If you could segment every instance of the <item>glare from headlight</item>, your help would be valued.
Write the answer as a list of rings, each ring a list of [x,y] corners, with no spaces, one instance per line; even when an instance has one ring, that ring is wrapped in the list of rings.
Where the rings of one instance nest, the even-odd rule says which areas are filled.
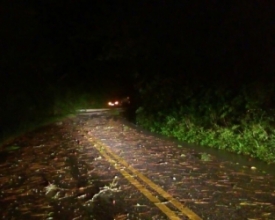
[[[119,101],[114,101],[116,102],[108,102],[108,106],[118,106],[119,105]]]

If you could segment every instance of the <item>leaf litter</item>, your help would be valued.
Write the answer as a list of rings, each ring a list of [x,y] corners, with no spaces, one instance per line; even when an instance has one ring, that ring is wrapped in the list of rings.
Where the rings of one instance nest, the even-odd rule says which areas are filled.
[[[78,146],[77,142],[71,140],[67,135],[65,139],[62,131],[65,123],[58,125],[58,130],[55,125],[46,127],[44,132],[33,132],[24,137],[20,137],[12,142],[19,144],[8,143],[0,148],[0,205],[2,212],[2,218],[11,219],[91,219],[96,218],[97,214],[94,210],[101,204],[112,206],[116,203],[114,194],[121,192],[118,186],[118,177],[115,177],[109,184],[101,183],[99,177],[91,172],[96,169],[85,163],[88,159],[83,160],[78,156],[85,157],[85,155],[80,152],[82,148]],[[116,210],[114,213],[110,213],[103,218],[111,219],[108,215],[119,215]],[[25,146],[19,148],[20,143]],[[88,208],[87,204],[94,204]],[[99,155],[95,158],[100,159]]]
[[[216,158],[206,153],[198,154],[191,153],[182,146],[173,148],[172,144],[137,132],[133,129],[124,129],[120,122],[112,121],[111,127],[107,123],[98,123],[93,119],[85,121],[86,134],[71,127],[70,123],[63,122],[60,126],[50,126],[35,132],[30,133],[7,144],[0,149],[0,206],[3,211],[2,217],[8,219],[132,219],[167,219],[154,210],[143,197],[129,185],[121,187],[123,180],[116,177],[116,173],[105,160],[81,138],[87,135],[98,132],[103,140],[107,142],[112,140],[114,152],[121,152],[120,156],[131,158],[134,166],[143,170],[155,182],[168,191],[176,198],[180,198],[182,202],[192,209],[200,211],[205,215],[201,217],[217,216],[216,212],[223,213],[230,210],[234,215],[233,219],[240,219],[238,213],[250,213],[252,219],[252,215],[257,216],[261,219],[271,219],[274,214],[274,202],[275,192],[269,188],[272,181],[271,176],[265,175],[261,176],[249,175],[242,170],[225,172],[226,163],[216,163]],[[138,218],[132,217],[130,204],[137,209],[139,203],[143,209]],[[254,184],[262,184],[262,191],[255,191]],[[122,197],[128,206],[122,208],[120,201]],[[6,150],[10,146],[21,146],[13,150]],[[239,198],[247,198],[248,194],[252,200],[239,200]],[[264,195],[263,199],[255,195]],[[110,127],[104,130],[105,124]],[[123,141],[119,136],[123,133]],[[108,121],[105,117],[102,121]]]

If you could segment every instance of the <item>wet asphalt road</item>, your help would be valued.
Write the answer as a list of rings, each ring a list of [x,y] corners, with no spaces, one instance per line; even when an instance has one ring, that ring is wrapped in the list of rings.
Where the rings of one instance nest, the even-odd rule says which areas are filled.
[[[113,115],[106,111],[100,112],[83,112],[75,117],[67,119],[62,122],[47,126],[8,142],[0,150],[0,212],[3,219],[104,219],[153,219],[158,220],[174,218],[160,210],[159,204],[165,205],[178,217],[174,219],[192,219],[173,205],[173,198],[202,219],[217,220],[262,220],[275,220],[275,176],[253,169],[253,165],[245,166],[204,152],[152,134],[139,129],[119,116]],[[125,175],[129,165],[173,197],[167,197],[151,189],[147,183],[143,183],[136,174],[130,173],[128,180]],[[157,198],[158,202],[152,202],[142,193],[143,189],[150,191],[152,197]],[[119,159],[114,162],[112,158],[107,160],[105,155],[115,154]],[[132,177],[142,183],[138,186],[131,182]],[[105,152],[103,145],[112,153]]]
[[[267,174],[263,174],[253,167],[244,167],[231,161],[227,161],[221,160],[215,156],[190,149],[170,140],[160,138],[136,128],[130,124],[124,122],[117,118],[101,115],[103,116],[83,116],[78,122],[82,129],[87,135],[95,138],[101,141],[108,146],[117,155],[124,159],[132,166],[154,182],[194,212],[203,219],[217,220],[228,219],[236,220],[251,219],[275,219],[275,179],[273,175]]]

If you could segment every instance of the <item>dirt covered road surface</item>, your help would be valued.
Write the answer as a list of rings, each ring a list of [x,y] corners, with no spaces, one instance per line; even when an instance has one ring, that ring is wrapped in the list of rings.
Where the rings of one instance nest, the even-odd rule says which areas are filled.
[[[46,219],[71,219],[122,220],[149,219],[160,220],[164,219],[221,220],[275,220],[275,179],[273,174],[263,172],[253,166],[244,166],[182,145],[172,140],[168,140],[144,131],[109,111],[84,112],[54,124],[42,127],[34,131],[7,142],[0,148],[0,219]]]

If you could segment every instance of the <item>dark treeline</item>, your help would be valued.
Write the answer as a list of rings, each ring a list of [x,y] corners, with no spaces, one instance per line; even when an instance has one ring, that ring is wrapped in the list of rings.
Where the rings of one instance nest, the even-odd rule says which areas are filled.
[[[228,3],[221,1],[212,1],[198,4],[191,1],[177,1],[173,3],[168,1],[46,1],[12,3],[7,1],[1,5],[1,64],[0,68],[2,97],[0,102],[1,106],[1,133],[16,130],[19,122],[35,121],[48,115],[57,115],[70,110],[71,106],[78,107],[82,105],[95,104],[95,100],[102,99],[102,104],[108,97],[130,95],[139,103],[134,107],[139,109],[139,114],[143,117],[151,112],[158,112],[169,115],[194,101],[192,111],[198,111],[200,104],[205,106],[197,117],[208,117],[212,113],[205,111],[210,107],[215,109],[226,108],[225,112],[221,112],[216,117],[226,114],[226,122],[222,119],[205,123],[206,128],[212,123],[224,126],[241,123],[235,115],[243,115],[251,109],[258,109],[270,112],[275,108],[274,88],[275,77],[273,16],[274,6],[267,3],[236,1]],[[223,106],[234,106],[232,111]],[[187,114],[189,110],[185,109],[183,114]],[[231,116],[233,121],[227,122]]]
[[[223,2],[215,2],[204,4],[199,4],[183,2],[173,3],[163,2],[131,1],[117,3],[96,1],[92,3],[68,1],[52,1],[42,2],[38,1],[34,4],[26,3],[11,4],[7,3],[2,5],[2,38],[1,49],[2,53],[1,66],[2,75],[12,78],[18,77],[18,82],[29,81],[45,83],[58,83],[64,81],[81,83],[86,82],[97,84],[106,78],[123,80],[129,76],[140,82],[150,80],[156,76],[172,78],[177,77],[181,80],[187,80],[192,79],[210,83],[219,81],[222,79],[228,83],[238,84],[250,78],[270,81],[275,69],[274,65],[272,6],[267,4],[232,2],[225,6]]]

